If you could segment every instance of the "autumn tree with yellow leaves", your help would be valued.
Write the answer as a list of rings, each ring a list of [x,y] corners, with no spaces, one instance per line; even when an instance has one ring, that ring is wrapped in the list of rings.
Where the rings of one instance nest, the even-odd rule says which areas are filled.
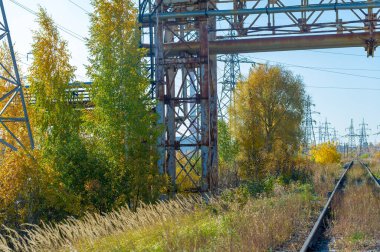
[[[34,32],[32,50],[33,58],[28,79],[30,86],[29,92],[33,99],[32,105],[28,107],[36,146],[35,150],[6,153],[0,169],[0,201],[3,207],[2,211],[6,212],[4,222],[12,222],[12,218],[16,219],[15,225],[19,222],[37,223],[41,220],[59,220],[68,215],[79,215],[81,211],[80,205],[81,195],[84,190],[83,179],[87,170],[86,152],[80,137],[80,112],[74,109],[69,103],[67,90],[69,82],[73,80],[75,68],[69,64],[70,56],[67,49],[67,42],[60,37],[57,27],[44,9],[40,8],[37,20],[40,28]]]
[[[232,131],[234,137],[238,143],[239,149],[238,161],[240,165],[240,174],[243,178],[258,179],[269,174],[277,174],[288,172],[292,165],[292,159],[297,152],[302,134],[301,127],[300,127],[304,111],[304,102],[305,96],[304,85],[300,77],[294,75],[293,73],[281,66],[259,65],[251,70],[248,77],[239,83],[235,92],[235,105],[231,109]]]
[[[326,142],[313,147],[310,152],[311,152],[312,159],[317,163],[320,164],[325,165],[330,164],[339,163],[341,159],[341,154],[338,152],[337,147],[334,143],[330,142]]]

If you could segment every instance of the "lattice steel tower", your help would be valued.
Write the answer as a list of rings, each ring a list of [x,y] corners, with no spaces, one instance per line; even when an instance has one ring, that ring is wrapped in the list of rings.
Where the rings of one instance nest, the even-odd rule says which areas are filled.
[[[324,143],[323,142],[323,126],[321,122],[319,122],[318,129],[318,144]]]
[[[224,63],[224,68],[223,75],[220,82],[221,90],[220,95],[218,99],[218,109],[219,119],[226,121],[228,120],[228,110],[233,100],[233,93],[235,89],[237,82],[241,75],[239,56],[238,54],[228,54],[221,57],[217,60]]]
[[[354,123],[352,118],[351,120],[350,127],[345,130],[348,130],[348,134],[346,136],[348,139],[348,148],[349,152],[354,152],[356,148],[356,139],[357,135],[355,134]]]
[[[316,112],[312,111],[312,106],[314,106],[311,101],[311,97],[308,95],[306,100],[305,103],[305,113],[304,118],[302,123],[303,129],[303,149],[304,153],[307,153],[310,149],[311,147],[316,145],[316,141],[314,129],[314,125],[317,121],[313,120],[312,114]]]
[[[221,89],[220,95],[218,97],[218,111],[219,119],[226,121],[228,120],[228,108],[233,104],[234,100],[233,96],[236,86],[238,82],[241,77],[241,64],[249,64],[253,67],[257,65],[256,62],[246,57],[242,56],[238,54],[228,54],[222,55],[217,57],[218,63],[220,62],[224,64],[223,74],[220,80],[218,85]]]
[[[5,147],[13,150],[34,148],[34,143],[28,116],[23,89],[13,46],[10,31],[7,20],[4,5],[2,0],[0,0],[1,15],[0,24],[0,42],[4,45],[3,49],[5,49],[0,59],[0,104],[1,108],[0,117],[0,143]]]
[[[327,122],[327,119],[325,119],[324,126],[323,141],[326,142],[330,142],[331,138],[330,131],[330,127],[328,126],[332,123]]]
[[[359,138],[359,151],[358,149],[359,155],[370,152],[369,151],[369,147],[367,139],[368,136],[367,131],[370,130],[366,127],[369,125],[365,123],[364,118],[362,122],[359,126],[360,127],[358,136]]]
[[[335,144],[339,145],[339,137],[338,132],[334,126],[332,129],[332,140]]]

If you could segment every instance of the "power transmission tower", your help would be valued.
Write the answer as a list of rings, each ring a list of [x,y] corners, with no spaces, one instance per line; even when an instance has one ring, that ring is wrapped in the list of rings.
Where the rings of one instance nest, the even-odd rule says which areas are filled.
[[[365,123],[364,118],[362,122],[359,126],[360,127],[358,136],[359,138],[359,155],[361,155],[369,152],[369,148],[367,138],[368,136],[367,131],[370,130],[366,127],[369,125]]]
[[[321,122],[319,122],[318,131],[318,144],[324,143],[323,142],[323,126]]]
[[[350,127],[345,129],[348,130],[348,134],[345,136],[348,137],[348,144],[347,149],[348,147],[348,152],[349,152],[353,153],[356,149],[356,139],[357,135],[355,134],[354,123],[352,118],[351,120]]]
[[[332,140],[331,138],[332,142],[333,142],[338,145],[339,145],[339,141],[338,132],[334,126],[332,129]]]
[[[0,142],[5,148],[9,148],[13,150],[32,148],[34,148],[34,143],[28,116],[23,89],[13,46],[10,31],[7,20],[4,5],[2,0],[0,0],[1,15],[0,24],[0,43],[4,44],[7,51],[4,53],[5,57],[0,61],[0,72],[1,86],[0,103],[1,109],[0,116]],[[12,64],[5,61],[10,56]]]
[[[327,119],[325,119],[324,127],[323,140],[325,142],[330,142],[331,138],[329,130],[330,130],[330,129],[329,125],[332,123],[327,122]]]
[[[233,92],[241,73],[240,69],[239,56],[238,54],[229,54],[221,56],[218,60],[220,62],[224,62],[224,69],[222,78],[220,83],[221,85],[221,92],[218,101],[218,115],[219,119],[226,121],[228,120],[228,109],[230,106],[233,99]]]
[[[303,121],[302,123],[304,136],[303,134],[303,149],[304,153],[307,153],[310,149],[311,147],[316,145],[316,141],[314,129],[314,125],[317,121],[313,120],[312,114],[317,112],[312,111],[312,106],[316,106],[311,102],[311,98],[308,94],[306,101],[305,108],[305,116]]]
[[[241,63],[246,63],[255,66],[256,62],[249,59],[238,54],[228,54],[224,55],[218,56],[218,62],[224,63],[224,68],[220,83],[221,87],[221,92],[218,101],[218,115],[219,119],[226,121],[228,120],[228,108],[232,105],[233,99],[233,93],[238,82],[241,76],[241,71],[240,67]]]
[[[241,72],[240,63],[248,63],[254,66],[257,63],[249,59],[238,54],[227,54],[225,55],[221,55],[217,57],[218,63],[220,62],[224,63],[223,75],[221,76],[220,80],[221,91],[218,100],[218,118],[225,121],[228,121],[228,108],[232,105],[233,99],[233,93],[238,82],[241,76]],[[234,24],[233,16],[228,19],[230,22],[231,30],[228,31],[228,37],[231,39],[235,39],[238,34],[232,29]]]

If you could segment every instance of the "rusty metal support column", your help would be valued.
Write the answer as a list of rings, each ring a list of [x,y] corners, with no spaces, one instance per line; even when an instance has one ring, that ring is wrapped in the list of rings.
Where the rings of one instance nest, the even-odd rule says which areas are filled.
[[[210,88],[209,92],[210,106],[210,161],[208,181],[209,186],[209,190],[214,191],[218,188],[218,148],[217,150],[218,142],[218,103],[217,80],[217,59],[215,54],[213,55],[209,55],[209,63],[210,75],[209,82]],[[209,26],[211,30],[215,30],[216,24],[216,18],[212,16],[209,20]],[[212,41],[216,39],[216,32],[209,32],[209,41]]]
[[[158,19],[158,14],[161,12],[162,8],[158,8],[156,14],[155,40],[155,46],[156,68],[155,75],[156,85],[156,89],[157,105],[156,110],[158,118],[157,124],[165,129],[165,91],[164,86],[165,88],[164,77],[164,68],[163,63],[164,59],[163,38],[163,25],[162,21]],[[159,137],[157,141],[158,149],[158,167],[159,173],[163,175],[165,172],[165,157],[166,153],[165,148],[165,130]],[[159,0],[156,1],[159,2]]]
[[[165,100],[167,104],[167,162],[168,174],[171,180],[172,185],[175,186],[176,180],[176,139],[175,108],[176,104],[174,99],[175,95],[175,70],[173,66],[169,66],[167,70],[166,75],[166,84],[167,94]]]
[[[208,32],[214,28],[216,23],[215,17],[210,18],[204,18],[200,19],[199,26],[200,53],[199,53],[201,62],[200,71],[201,104],[201,139],[202,147],[201,145],[202,165],[202,184],[201,186],[203,191],[209,190],[213,191],[217,188],[218,174],[218,164],[217,141],[217,122],[218,118],[217,109],[217,82],[216,73],[217,75],[216,59],[215,55],[211,56],[209,52],[209,41],[215,39],[215,32]]]
[[[209,77],[210,77],[209,68],[208,27],[206,18],[202,18],[199,23],[199,28],[200,52],[199,54],[201,63],[200,68],[200,84],[201,106],[201,146],[202,168],[201,187],[202,191],[206,191],[209,187],[208,181],[209,181],[208,177],[210,162],[210,115],[209,92],[209,86],[210,82]]]

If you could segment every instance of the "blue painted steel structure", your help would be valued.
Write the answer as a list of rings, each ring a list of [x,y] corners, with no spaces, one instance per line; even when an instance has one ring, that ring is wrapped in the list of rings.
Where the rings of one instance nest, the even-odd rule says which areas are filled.
[[[11,37],[10,31],[7,20],[4,5],[2,0],[0,0],[1,15],[0,24],[0,42],[4,43],[6,51],[3,56],[0,63],[0,81],[1,89],[0,104],[1,108],[0,113],[0,143],[5,147],[13,150],[24,149],[34,149],[34,143],[28,116],[21,79],[19,73]],[[10,66],[8,59],[10,57],[12,63]],[[26,132],[26,140],[22,135]]]

